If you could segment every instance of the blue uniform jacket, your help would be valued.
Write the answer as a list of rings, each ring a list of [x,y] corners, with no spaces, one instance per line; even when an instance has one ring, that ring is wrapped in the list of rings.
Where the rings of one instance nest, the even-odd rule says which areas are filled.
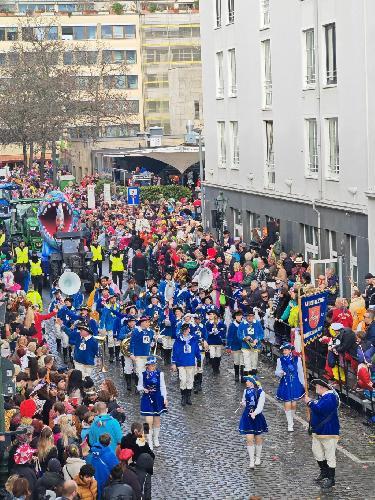
[[[131,335],[134,330],[129,328],[128,324],[124,324],[126,325],[122,326],[117,335],[117,340],[121,341],[123,340],[130,335]]]
[[[137,326],[132,333],[130,344],[130,351],[131,355],[138,356],[149,356],[151,348],[151,343],[154,337],[154,332],[150,329],[143,330]]]
[[[118,311],[119,307],[118,305],[115,305],[115,307],[107,307],[103,308],[100,317],[99,327],[108,331],[113,331],[114,327],[115,320],[117,319],[117,314],[116,316],[115,311]]]
[[[311,422],[312,432],[318,435],[338,436],[340,433],[340,427],[338,414],[339,398],[337,394],[332,391],[328,391],[317,400],[310,401],[308,404],[311,412]],[[325,421],[326,418],[329,421]]]
[[[233,351],[237,351],[241,350],[242,346],[242,341],[243,340],[238,337],[238,331],[240,323],[233,321],[229,326],[228,330],[227,341],[227,348]]]
[[[247,320],[243,320],[240,325],[238,329],[238,335],[239,339],[243,340],[247,336],[253,337],[252,339],[257,341],[256,349],[261,349],[261,342],[264,338],[264,332],[261,323],[254,319],[251,325]],[[248,343],[242,341],[242,349],[249,349]]]
[[[190,325],[190,333],[197,336],[198,340],[202,339],[206,341],[207,341],[208,337],[208,333],[206,328],[204,324],[202,323],[198,324],[200,325],[192,324],[194,325]]]
[[[227,331],[226,325],[223,321],[219,321],[215,327],[214,323],[207,321],[205,326],[207,330],[208,336],[207,341],[209,345],[221,345],[225,344]]]
[[[64,326],[70,328],[70,327],[74,321],[80,320],[80,316],[76,314],[76,313],[73,308],[70,310],[67,306],[63,306],[57,313],[57,317],[63,321]]]
[[[98,354],[98,344],[97,340],[92,337],[88,337],[87,339],[83,339],[76,330],[71,331],[66,329],[66,333],[68,334],[70,342],[74,347],[74,360],[81,364],[90,365],[95,365],[95,358]]]
[[[200,350],[198,341],[196,335],[190,335],[186,337],[179,335],[176,339],[173,346],[172,355],[172,363],[177,365],[177,367],[182,366],[182,367],[189,366],[195,366],[196,360],[200,362],[201,358]]]

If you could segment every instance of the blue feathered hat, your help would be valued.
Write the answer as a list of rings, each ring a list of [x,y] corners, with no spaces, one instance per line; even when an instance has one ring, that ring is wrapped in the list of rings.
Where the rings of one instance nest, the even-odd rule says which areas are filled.
[[[292,343],[284,342],[280,347],[280,349],[281,351],[285,349],[287,349],[293,351],[295,349],[294,345],[290,344]]]
[[[148,356],[147,360],[145,364],[146,366],[149,365],[153,364],[157,364],[157,358],[154,356]]]

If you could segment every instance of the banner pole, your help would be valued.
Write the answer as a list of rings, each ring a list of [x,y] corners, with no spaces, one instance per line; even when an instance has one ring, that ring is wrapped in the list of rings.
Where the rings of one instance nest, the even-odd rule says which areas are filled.
[[[303,369],[304,375],[305,389],[306,396],[308,396],[308,386],[307,371],[305,353],[304,331],[302,313],[302,306],[301,301],[300,286],[298,289],[298,297],[299,319],[300,328],[301,342],[301,349],[302,359]],[[307,408],[307,415],[309,419],[310,415],[310,414],[308,406]]]

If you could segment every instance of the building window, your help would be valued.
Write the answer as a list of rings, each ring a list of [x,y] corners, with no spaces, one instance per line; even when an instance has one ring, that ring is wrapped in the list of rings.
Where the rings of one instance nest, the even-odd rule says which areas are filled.
[[[231,156],[231,167],[236,169],[239,168],[239,147],[238,126],[238,122],[236,121],[231,121],[230,124],[230,134]]]
[[[307,154],[307,174],[309,175],[318,173],[319,167],[318,147],[317,130],[317,120],[314,118],[304,120],[306,124],[306,132]]]
[[[216,98],[223,98],[224,96],[224,81],[223,60],[223,52],[220,52],[216,53]]]
[[[329,257],[330,259],[334,259],[337,258],[338,254],[337,249],[337,233],[334,231],[328,231],[329,249]]]
[[[351,278],[354,284],[357,285],[358,283],[358,269],[357,248],[357,237],[350,235],[348,235],[349,240],[350,262],[350,272]]]
[[[261,26],[264,27],[268,27],[270,24],[270,1],[268,0],[260,0],[261,4]]]
[[[171,52],[172,54],[172,61],[175,62],[186,62],[201,61],[201,51],[200,47],[196,48],[197,47],[185,47],[181,48],[173,48]]]
[[[336,34],[335,23],[325,25],[325,33],[326,55],[326,85],[332,85],[337,84],[337,77],[336,54]]]
[[[243,228],[242,215],[241,211],[236,209],[232,208],[233,221],[234,237],[238,237],[242,238],[243,236]]]
[[[104,87],[108,89],[138,89],[138,75],[113,75],[111,76],[107,76],[103,78]]]
[[[18,30],[17,32],[17,27],[3,27],[1,28],[0,29],[0,41],[13,41],[17,40],[17,36]]]
[[[229,78],[229,96],[232,97],[236,97],[237,95],[237,90],[236,69],[236,54],[235,49],[230,49],[228,52],[228,56]]]
[[[195,100],[194,103],[194,118],[195,120],[199,120],[200,118],[200,102],[197,100]]]
[[[156,74],[147,74],[146,77],[145,86],[149,88],[168,88],[168,74],[166,73],[160,73]]]
[[[136,37],[136,29],[135,25],[103,25],[101,29],[101,34],[103,39],[128,39]]]
[[[327,128],[326,126],[327,134],[328,154],[328,176],[334,177],[338,176],[340,172],[339,151],[338,121],[338,118],[330,118],[326,120]]]
[[[81,65],[93,65],[97,63],[97,59],[98,53],[97,51],[80,51],[74,52],[66,51],[63,55],[63,61],[64,65],[70,65],[74,64]]]
[[[314,29],[309,29],[304,31],[305,47],[305,85],[309,87],[315,85],[316,81],[315,58],[315,42]]]
[[[275,189],[275,171],[274,156],[273,133],[273,121],[265,121],[266,143],[266,187],[270,189]]]
[[[135,64],[137,61],[137,54],[135,50],[103,50],[103,62],[110,64],[111,63],[118,63]]]
[[[146,105],[146,109],[147,113],[159,113],[157,114],[164,113],[168,113],[169,111],[169,101],[151,100],[152,101],[147,101]]]
[[[234,10],[235,4],[234,6],[235,0],[228,0],[228,21],[230,24],[234,23],[235,14]]]
[[[225,122],[223,121],[218,121],[217,123],[218,141],[218,160],[219,168],[226,168],[226,147],[225,126]]]
[[[266,109],[272,107],[272,79],[271,58],[271,54],[270,39],[262,41],[263,63],[263,67],[264,75],[263,73],[264,85],[264,102],[263,104]]]
[[[96,26],[62,26],[62,40],[87,40],[96,39],[97,35],[97,30]]]
[[[310,259],[317,259],[319,256],[319,239],[318,230],[315,226],[303,225],[304,234],[305,259],[308,263]]]
[[[222,15],[221,4],[221,0],[215,0],[215,8],[216,6],[215,13],[215,24],[216,28],[220,28],[222,23]]]

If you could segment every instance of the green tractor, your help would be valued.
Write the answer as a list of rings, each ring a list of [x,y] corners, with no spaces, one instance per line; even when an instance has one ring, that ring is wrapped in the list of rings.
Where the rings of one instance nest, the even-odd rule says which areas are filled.
[[[20,240],[24,240],[29,248],[33,251],[40,251],[42,247],[42,238],[39,229],[37,214],[38,209],[41,199],[20,199],[11,201],[11,215],[9,231],[14,244],[18,244]]]

